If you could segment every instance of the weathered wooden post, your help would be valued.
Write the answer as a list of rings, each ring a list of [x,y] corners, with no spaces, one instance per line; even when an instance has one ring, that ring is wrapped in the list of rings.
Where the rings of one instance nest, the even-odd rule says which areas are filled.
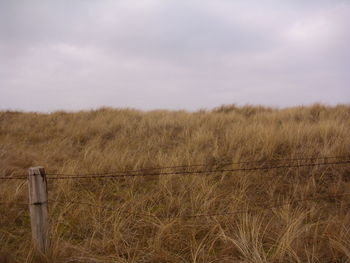
[[[31,221],[32,238],[35,248],[40,252],[45,255],[48,253],[49,244],[48,231],[48,202],[47,183],[45,171],[43,167],[33,167],[29,169],[28,181],[29,195],[29,206]]]

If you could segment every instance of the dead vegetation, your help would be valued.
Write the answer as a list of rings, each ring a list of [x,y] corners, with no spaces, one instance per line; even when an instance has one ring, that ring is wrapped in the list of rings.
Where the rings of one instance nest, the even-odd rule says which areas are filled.
[[[302,199],[319,196],[350,193],[350,165],[331,165],[286,169],[244,171],[229,173],[166,176],[95,180],[90,179],[49,181],[51,241],[51,253],[46,261],[53,262],[293,262],[350,262],[350,196],[306,202],[293,202]],[[73,113],[57,112],[51,114],[0,112],[0,176],[12,176],[16,174],[25,174],[30,166],[43,165],[49,173],[80,174],[98,172],[104,172],[201,163],[211,164],[249,160],[267,160],[279,158],[294,158],[314,156],[350,156],[350,107],[345,105],[333,107],[316,105],[308,107],[281,109],[247,106],[243,107],[225,106],[209,111],[204,110],[192,113],[181,111],[160,111],[145,112],[129,109],[124,110],[104,108],[99,110]],[[1,180],[0,188],[0,208],[0,262],[38,262],[33,253],[30,240],[30,224],[27,206],[15,204],[27,202],[27,186],[25,181]],[[233,212],[240,210],[251,211],[227,216],[182,218],[189,215]],[[271,209],[253,211],[253,209],[279,201],[291,204]],[[224,167],[229,169],[242,166],[229,165]],[[93,206],[78,204],[80,202],[93,204]],[[112,208],[108,211],[101,206]]]

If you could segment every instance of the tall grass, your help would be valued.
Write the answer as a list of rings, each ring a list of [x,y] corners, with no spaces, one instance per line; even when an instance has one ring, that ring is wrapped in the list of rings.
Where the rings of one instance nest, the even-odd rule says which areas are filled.
[[[350,165],[331,165],[286,169],[239,171],[233,175],[227,173],[188,175],[177,175],[115,179],[49,180],[49,204],[51,251],[46,261],[51,262],[350,262],[350,196],[308,202],[292,202],[297,200],[320,196],[348,193],[350,189]],[[317,156],[345,156],[350,154],[350,106],[342,105],[331,107],[318,105],[282,109],[248,106],[243,107],[227,106],[191,113],[183,111],[159,111],[143,112],[131,109],[103,109],[73,113],[59,112],[48,114],[13,112],[0,112],[0,176],[26,174],[28,167],[42,165],[50,173],[81,174],[179,165],[212,164],[248,160],[263,160]],[[0,188],[0,209],[0,262],[38,262],[30,241],[30,221],[27,207],[16,203],[27,203],[27,186],[25,181],[1,180]],[[243,210],[249,212],[213,217],[186,217],[195,214],[227,213]],[[291,204],[264,210],[254,209],[278,202]],[[229,169],[241,167],[233,164],[219,167]]]

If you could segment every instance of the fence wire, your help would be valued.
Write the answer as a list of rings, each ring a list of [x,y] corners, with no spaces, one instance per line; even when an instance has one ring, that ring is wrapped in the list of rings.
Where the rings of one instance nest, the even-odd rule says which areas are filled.
[[[260,212],[266,210],[272,210],[276,208],[279,208],[290,205],[295,205],[300,203],[309,202],[313,202],[322,200],[330,202],[340,201],[338,199],[346,196],[350,196],[350,193],[344,193],[342,194],[326,195],[322,196],[312,197],[301,199],[292,200],[287,202],[277,202],[266,206],[266,205],[249,209],[239,210],[234,211],[230,212],[208,213],[193,214],[185,215],[171,215],[167,216],[157,215],[150,213],[132,213],[123,211],[119,208],[113,208],[109,206],[101,206],[90,203],[85,202],[71,201],[53,200],[49,200],[48,203],[71,204],[83,205],[101,209],[120,213],[125,215],[143,217],[151,217],[161,219],[183,219],[203,217],[229,216],[246,213]],[[29,203],[7,202],[0,202],[0,205],[19,205],[21,206],[30,205]]]
[[[181,168],[185,169],[197,167],[210,167],[223,166],[234,165],[251,164],[260,163],[283,162],[307,161],[319,160],[338,159],[350,159],[350,156],[333,156],[317,157],[316,156],[312,157],[288,158],[264,159],[247,161],[233,162],[217,162],[210,164],[203,164],[205,163],[200,164],[186,165],[171,166],[155,167],[151,167],[134,170],[113,171],[102,173],[94,172],[96,173],[80,174],[75,174],[53,173],[47,173],[47,175],[62,176],[78,176],[101,175],[120,174],[135,173],[148,172],[152,170],[178,169]]]
[[[337,164],[341,164],[350,163],[350,161],[338,162],[329,163],[329,162],[325,160],[338,159],[350,159],[350,156],[326,156],[322,157],[315,156],[311,157],[289,158],[264,159],[247,161],[235,162],[218,162],[211,164],[204,164],[182,165],[174,166],[152,167],[135,170],[112,171],[103,173],[97,173],[99,172],[92,173],[76,174],[54,173],[47,173],[48,179],[70,179],[67,177],[86,178],[97,178],[97,176],[100,178],[116,177],[135,176],[153,176],[170,174],[180,174],[203,173],[207,172],[211,173],[215,171],[220,172],[230,171],[232,172],[237,171],[264,170],[280,168],[288,168],[308,166],[312,166],[314,164],[305,164],[294,166],[293,167],[292,163],[298,161],[307,161],[324,160],[324,163],[316,163],[315,165]],[[239,165],[266,163],[270,164],[275,162],[289,162],[289,165],[272,166],[247,168],[226,169],[226,170],[217,168],[218,166]],[[189,171],[163,172],[148,172],[150,171],[172,169],[190,169],[197,167],[215,167],[209,170]],[[27,175],[14,175],[10,176],[1,176],[0,180],[23,180],[27,178]],[[135,174],[129,174],[131,173],[137,173]]]
[[[51,180],[68,179],[99,179],[114,178],[137,177],[159,176],[174,175],[180,175],[203,174],[209,174],[229,172],[249,171],[264,170],[280,169],[285,168],[297,168],[319,166],[324,166],[337,165],[350,164],[350,161],[340,161],[340,162],[304,163],[305,164],[279,165],[274,166],[256,167],[241,168],[229,169],[217,169],[205,170],[185,171],[163,172],[158,173],[128,174],[99,174],[83,175],[79,175],[67,174],[63,176],[51,176],[54,174],[49,174],[50,176],[46,177]],[[234,174],[227,174],[230,175],[236,175]]]
[[[327,195],[322,196],[312,197],[302,199],[298,199],[286,202],[279,202],[272,204],[249,209],[240,210],[229,212],[211,213],[207,213],[184,215],[179,215],[165,216],[157,215],[149,213],[139,213],[121,212],[119,208],[113,208],[109,206],[101,206],[85,202],[69,201],[50,200],[49,203],[73,204],[84,205],[92,207],[120,213],[133,216],[137,216],[144,217],[144,216],[157,218],[164,219],[173,219],[180,218],[184,219],[188,218],[205,217],[228,216],[245,213],[259,212],[265,210],[270,210],[290,205],[294,205],[305,202],[313,202],[321,200],[332,202],[336,201],[340,198],[346,196],[350,196],[350,193],[345,193],[341,194]]]

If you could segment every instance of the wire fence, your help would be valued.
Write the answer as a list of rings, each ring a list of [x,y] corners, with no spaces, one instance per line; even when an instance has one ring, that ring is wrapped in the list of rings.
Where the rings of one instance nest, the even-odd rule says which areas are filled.
[[[272,204],[266,205],[258,205],[253,208],[247,209],[242,209],[234,211],[211,213],[190,214],[186,215],[157,215],[153,213],[133,213],[122,211],[118,208],[109,206],[102,206],[86,202],[71,201],[63,200],[50,200],[46,203],[56,203],[68,205],[73,204],[88,206],[101,209],[120,213],[125,215],[143,217],[151,217],[161,219],[181,219],[201,217],[231,216],[233,215],[247,213],[260,212],[264,210],[269,210],[286,206],[295,205],[302,203],[309,202],[313,202],[322,200],[328,202],[334,202],[338,201],[338,199],[346,196],[350,196],[350,193],[344,193],[342,194],[326,195],[293,200],[284,202],[276,202]],[[16,205],[25,206],[30,205],[29,203],[7,202],[0,202],[0,205]]]
[[[239,168],[231,169],[215,169],[207,170],[185,171],[166,172],[154,173],[132,174],[106,174],[82,175],[71,175],[73,174],[68,175],[52,177],[48,177],[48,179],[85,179],[89,178],[94,179],[117,178],[124,177],[141,177],[154,176],[177,175],[181,175],[204,174],[209,174],[229,172],[249,171],[266,170],[278,169],[287,168],[297,168],[317,166],[322,166],[327,165],[325,166],[335,165],[350,164],[350,161],[342,161],[338,162],[331,162],[313,163],[301,164],[283,165],[260,167]],[[50,175],[56,175],[54,174],[47,174]],[[230,175],[235,175],[233,174],[227,174]]]
[[[315,156],[310,157],[290,158],[280,159],[258,160],[235,162],[220,162],[209,164],[200,164],[186,165],[170,166],[146,168],[137,170],[128,170],[103,173],[70,174],[58,173],[47,173],[47,179],[51,180],[80,179],[99,179],[133,177],[150,177],[172,175],[192,175],[203,174],[207,175],[224,174],[229,176],[234,175],[238,172],[243,171],[259,171],[277,169],[296,169],[308,167],[323,166],[337,166],[350,164],[350,156],[327,156],[323,157]],[[329,200],[349,195],[350,193],[331,195],[295,200],[291,202],[275,204],[258,208],[222,213],[196,214],[176,216],[170,216],[170,218],[184,218],[201,217],[224,216],[263,210],[309,201],[324,200]],[[98,206],[84,202],[68,201],[50,200],[49,202],[77,204],[91,206],[108,210],[117,210],[108,206]],[[0,177],[1,180],[25,180],[28,176],[20,175],[8,177],[4,176]],[[228,165],[246,165],[242,167],[228,169],[221,168]],[[3,206],[5,204],[30,205],[25,203],[0,202]],[[138,215],[154,217],[156,215],[143,213]],[[199,167],[210,167],[210,169],[195,169]],[[177,169],[174,171],[161,171],[167,169]],[[255,166],[251,167],[252,164],[258,164],[261,163],[261,166]],[[159,215],[160,218],[165,218]],[[323,160],[321,163],[319,160]],[[178,169],[184,169],[179,171]]]
[[[101,173],[96,172],[94,173],[74,174],[56,173],[47,173],[47,178],[51,180],[64,179],[101,179],[110,178],[133,177],[137,177],[175,175],[207,174],[223,173],[230,172],[248,171],[267,170],[289,168],[298,168],[318,166],[326,166],[350,164],[350,156],[327,156],[323,157],[312,157],[292,158],[248,161],[236,162],[219,162],[212,164],[200,164],[188,165],[170,166],[147,168],[136,170],[113,171]],[[0,180],[23,180],[27,179],[27,175],[15,175],[11,176],[1,176]],[[258,163],[263,163],[263,166],[247,167],[243,167],[228,169],[222,169],[223,166],[234,165],[248,165],[255,164]],[[161,172],[161,170],[169,169],[178,169],[181,168],[185,170]],[[211,169],[192,170],[196,167],[211,167]],[[289,162],[282,164],[272,164],[277,162]],[[311,162],[309,161],[323,160],[323,162]],[[337,161],[329,162],[328,160],[334,159]],[[297,161],[301,161],[305,163],[294,163]],[[160,170],[159,172],[154,172],[154,170]],[[264,165],[269,164],[271,165]]]
[[[94,175],[101,175],[118,174],[137,173],[148,172],[152,170],[179,169],[179,168],[188,169],[196,167],[212,167],[234,165],[240,165],[262,163],[284,162],[305,161],[321,160],[338,159],[349,159],[350,156],[334,156],[318,157],[311,157],[289,158],[284,158],[266,159],[246,161],[236,162],[229,162],[217,161],[213,163],[209,164],[207,163],[187,165],[168,166],[156,167],[148,167],[140,169],[133,170],[113,171],[108,172],[104,173],[94,173],[84,174],[85,176]],[[67,176],[70,174],[56,173],[49,173],[46,175]],[[78,176],[79,174],[72,174],[69,176]]]

